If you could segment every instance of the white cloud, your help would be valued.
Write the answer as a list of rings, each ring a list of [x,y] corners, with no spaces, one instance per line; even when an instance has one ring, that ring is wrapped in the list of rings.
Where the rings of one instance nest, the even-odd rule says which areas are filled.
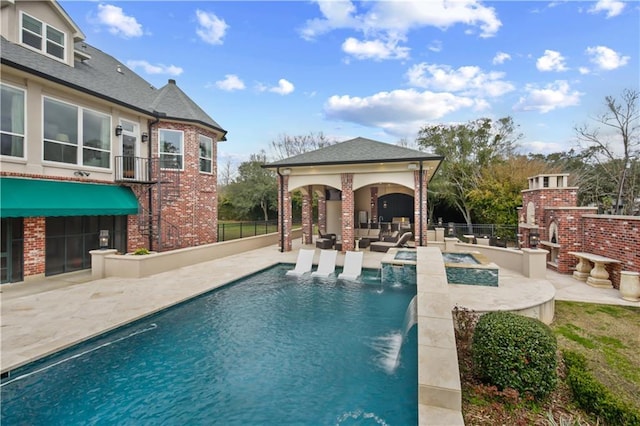
[[[128,16],[125,15],[122,8],[116,6],[105,4],[98,4],[98,17],[99,23],[107,26],[110,33],[127,38],[143,36],[142,26],[137,21],[134,17]]]
[[[278,82],[278,86],[269,87],[261,83],[256,84],[256,89],[261,92],[266,91],[276,93],[282,95],[287,95],[293,92],[295,88],[293,84],[285,79],[280,79]]]
[[[461,92],[461,94],[469,96],[482,96],[497,97],[514,90],[514,86],[509,82],[502,80],[505,74],[501,72],[490,72],[486,73],[476,66],[464,66],[457,69],[453,69],[446,65],[442,65],[421,63],[411,67],[406,74],[409,84],[413,86],[432,89],[440,91],[455,92]]]
[[[391,59],[404,59],[408,58],[410,49],[406,47],[401,47],[397,46],[397,41],[389,41],[385,42],[381,40],[361,41],[349,36],[342,45],[342,50],[346,53],[351,55],[358,59],[372,59],[376,60]]]
[[[533,141],[525,141],[519,143],[521,146],[521,151],[534,153],[545,154],[550,154],[565,151],[567,147],[562,144],[555,142]]]
[[[543,88],[539,88],[534,85],[530,84],[525,87],[527,94],[519,99],[519,101],[514,107],[515,110],[529,111],[538,111],[541,113],[546,113],[558,108],[563,108],[578,105],[583,94],[577,91],[571,91],[569,84],[563,80],[558,80],[549,84]]]
[[[537,59],[536,66],[539,71],[547,72],[548,71],[566,71],[565,59],[559,52],[551,50],[545,50],[544,55]]]
[[[352,37],[344,42],[352,44],[356,54],[361,54],[363,49],[371,49],[375,47],[379,50],[386,45],[387,51],[392,46],[395,53],[382,58],[388,59],[396,59],[406,54],[408,48],[401,48],[396,45],[398,40],[405,40],[409,30],[430,26],[444,30],[458,24],[466,25],[474,30],[469,33],[480,32],[480,37],[493,37],[502,25],[493,8],[487,7],[476,0],[449,1],[445,0],[430,0],[426,8],[423,0],[385,1],[381,2],[359,2],[328,0],[316,0],[323,18],[308,20],[300,31],[302,37],[309,40],[336,29],[349,29],[362,33],[369,42],[361,42],[362,46],[352,43],[356,39]],[[364,54],[364,58],[380,58],[380,56]],[[378,43],[378,46],[366,46],[365,43]]]
[[[590,57],[590,61],[598,66],[601,70],[613,70],[627,64],[630,58],[629,56],[622,56],[617,52],[605,46],[597,46],[593,47],[587,47],[586,52]]]
[[[220,89],[225,91],[244,90],[246,87],[244,83],[237,75],[231,74],[226,74],[224,80],[220,80],[215,82],[216,87]]]
[[[438,40],[435,40],[427,47],[429,51],[438,52],[442,51],[442,41]]]
[[[436,93],[428,91],[418,91],[414,89],[407,90],[396,90],[389,92],[380,92],[368,97],[354,97],[347,95],[340,96],[336,95],[330,97],[324,105],[324,112],[327,118],[337,120],[355,123],[365,126],[380,127],[390,134],[405,135],[411,131],[416,132],[426,121],[439,119],[448,114],[464,108],[474,108],[477,104],[472,98],[462,97],[449,93]]]
[[[596,14],[603,11],[607,13],[607,19],[619,15],[623,10],[626,4],[622,1],[616,0],[600,0],[588,10],[589,13]]]
[[[583,75],[590,74],[591,71],[590,70],[588,67],[579,67],[579,73]]]
[[[169,65],[159,64],[153,65],[146,61],[142,60],[130,60],[126,62],[128,67],[134,70],[140,68],[147,74],[166,74],[174,76],[178,76],[183,73],[183,69],[174,65]]]
[[[223,44],[222,40],[225,35],[226,31],[229,27],[224,20],[218,18],[215,14],[198,10],[197,9],[196,14],[199,27],[196,30],[197,35],[205,42],[212,45]]]
[[[493,65],[502,64],[507,60],[511,60],[511,56],[507,53],[503,52],[498,52],[494,57],[492,61]]]

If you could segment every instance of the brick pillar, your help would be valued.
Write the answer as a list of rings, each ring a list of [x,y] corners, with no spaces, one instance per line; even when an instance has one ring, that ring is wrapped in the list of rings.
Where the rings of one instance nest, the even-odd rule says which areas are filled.
[[[427,221],[428,217],[427,200],[427,190],[428,182],[426,170],[423,170],[421,175],[420,169],[414,172],[414,237],[416,246],[427,246],[427,235],[428,225]],[[420,194],[420,181],[422,178],[422,194]]]
[[[288,190],[288,184],[289,176],[285,175],[281,175],[279,180],[278,197],[278,229],[280,236],[284,241],[280,248],[284,252],[292,250],[292,242],[291,227],[292,213],[291,196]]]
[[[354,202],[353,179],[353,174],[349,173],[341,173],[342,207],[342,250],[344,251],[353,250],[355,242],[354,225]]]
[[[46,257],[45,253],[46,233],[46,219],[43,217],[35,218],[24,218],[23,222],[24,242],[23,240],[24,256],[24,277],[41,274],[45,273],[45,261]]]
[[[371,214],[370,221],[373,222],[377,222],[378,212],[377,208],[378,196],[378,187],[372,187],[370,188],[371,198]]]
[[[318,228],[321,233],[326,233],[326,199],[325,192],[323,186],[323,191],[318,191]]]
[[[302,244],[313,244],[313,232],[312,199],[312,186],[309,186],[301,188],[302,198]]]

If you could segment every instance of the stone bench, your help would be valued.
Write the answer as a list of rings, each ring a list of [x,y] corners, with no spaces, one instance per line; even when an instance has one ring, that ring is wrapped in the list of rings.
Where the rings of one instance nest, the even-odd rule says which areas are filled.
[[[613,288],[607,271],[604,265],[621,263],[620,261],[599,255],[585,252],[567,252],[579,259],[573,274],[574,278],[583,281],[594,287],[605,288]],[[590,261],[595,266],[591,267]]]

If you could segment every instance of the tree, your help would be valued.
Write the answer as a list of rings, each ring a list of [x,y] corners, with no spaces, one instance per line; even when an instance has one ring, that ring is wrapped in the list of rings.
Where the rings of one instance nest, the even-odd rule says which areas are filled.
[[[272,141],[270,145],[276,159],[278,160],[287,158],[331,145],[336,143],[336,140],[328,138],[321,132],[316,134],[312,132],[307,135],[300,135],[292,136],[285,134],[278,135],[278,139]]]
[[[249,161],[241,163],[238,169],[238,177],[225,189],[225,197],[227,201],[233,205],[237,217],[248,218],[255,209],[260,209],[265,221],[269,221],[269,212],[273,212],[277,211],[277,182],[273,171],[260,167],[266,163],[266,155],[263,150],[260,154],[252,154]]]
[[[443,199],[460,211],[470,228],[472,221],[472,203],[469,195],[472,190],[477,188],[480,182],[482,170],[495,161],[504,159],[513,155],[517,147],[517,142],[521,137],[511,117],[505,117],[494,122],[488,118],[482,118],[463,124],[441,125],[432,125],[424,127],[419,131],[417,142],[418,146],[429,149],[435,154],[446,157],[436,177],[438,181],[432,186],[438,189],[438,193],[433,195]]]
[[[605,98],[606,111],[593,119],[605,128],[605,132],[601,132],[598,125],[594,128],[585,124],[574,128],[579,142],[585,146],[584,155],[585,160],[596,166],[597,173],[603,174],[605,179],[613,183],[615,190],[610,194],[615,203],[614,210],[616,214],[633,214],[635,206],[634,202],[638,193],[638,169],[636,165],[640,151],[640,111],[639,107],[640,93],[636,90],[625,89],[622,94],[620,102],[610,95]]]
[[[517,207],[522,206],[521,190],[527,188],[528,178],[543,173],[553,173],[552,169],[541,160],[529,159],[524,156],[514,156],[505,160],[497,161],[487,165],[482,171],[478,185],[468,193],[475,220],[481,223],[487,223],[513,225],[518,223]]]

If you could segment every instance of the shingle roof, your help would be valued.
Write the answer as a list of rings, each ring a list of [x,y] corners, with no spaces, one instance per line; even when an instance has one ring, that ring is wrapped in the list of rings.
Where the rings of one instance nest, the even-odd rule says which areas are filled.
[[[227,132],[194,102],[171,80],[162,89],[157,89],[115,58],[84,42],[76,43],[76,49],[91,56],[88,60],[81,62],[76,61],[75,66],[71,67],[63,63],[1,38],[2,64],[39,76],[141,112],[152,115],[158,112],[166,114],[167,118],[195,122],[225,133]]]
[[[288,166],[326,165],[371,163],[380,162],[403,162],[410,161],[443,160],[442,156],[435,155],[412,149],[402,147],[365,138],[359,137],[313,151],[301,154],[265,165],[266,168]]]

